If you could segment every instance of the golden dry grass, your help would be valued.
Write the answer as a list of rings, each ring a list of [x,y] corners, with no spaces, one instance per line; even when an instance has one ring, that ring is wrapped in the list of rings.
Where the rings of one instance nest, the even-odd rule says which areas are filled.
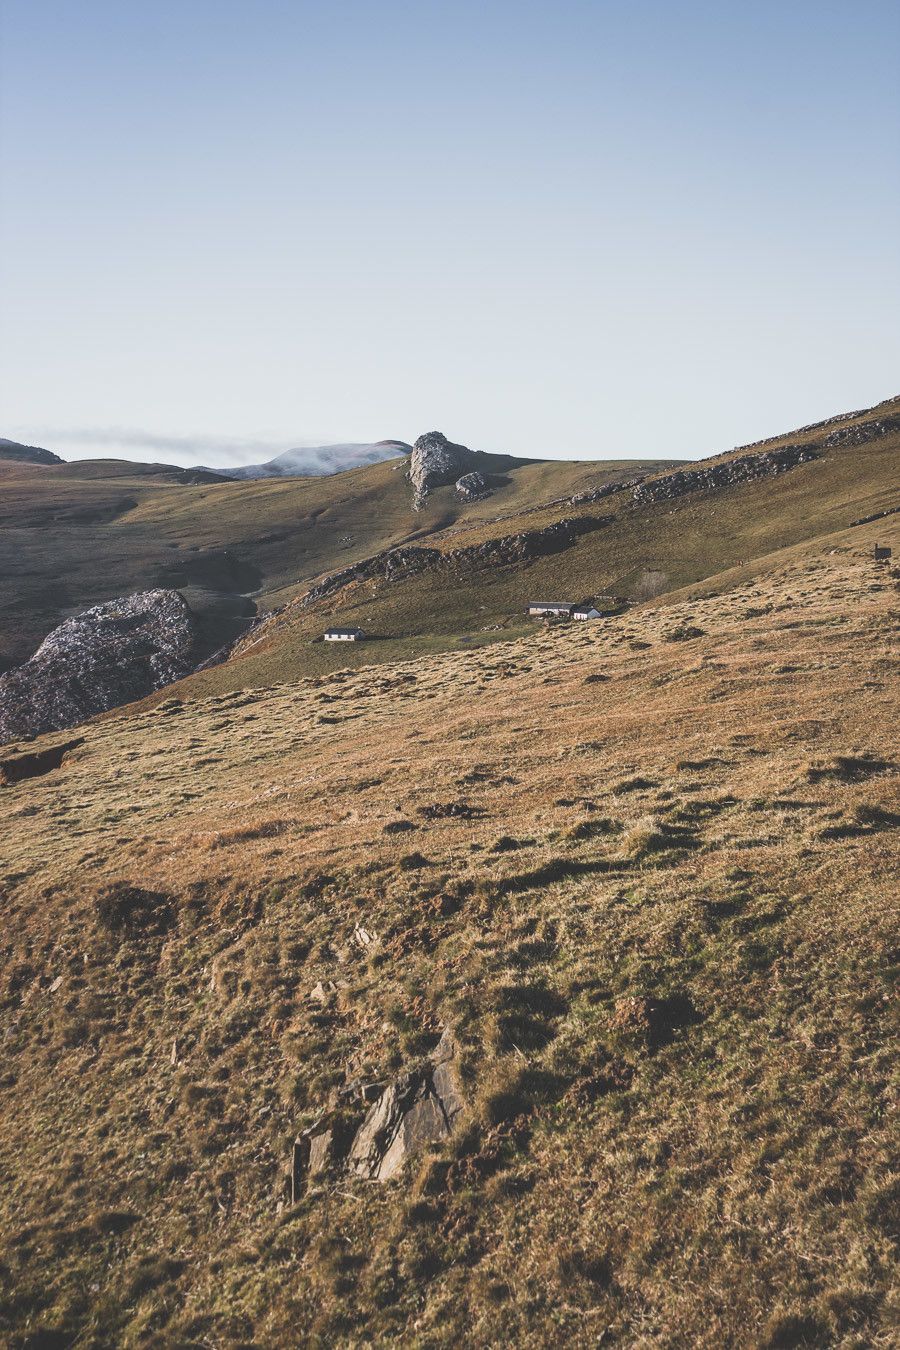
[[[890,1346],[897,1200],[890,974],[896,960],[897,746],[896,576],[852,551],[781,565],[721,594],[632,611],[613,621],[537,632],[513,642],[182,703],[177,696],[92,725],[59,771],[0,790],[0,884],[3,896],[0,1129],[3,1326],[12,1345],[408,1345]],[[446,1024],[460,1041],[470,1114],[458,1138],[385,1187],[334,1177],[285,1204],[289,1144],[349,1080],[387,1077],[428,1050]]]

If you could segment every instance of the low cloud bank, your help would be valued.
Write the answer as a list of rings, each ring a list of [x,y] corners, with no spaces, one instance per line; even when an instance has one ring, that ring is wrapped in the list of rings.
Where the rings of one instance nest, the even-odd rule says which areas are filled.
[[[210,434],[171,435],[138,428],[112,427],[75,429],[46,428],[30,429],[14,437],[24,443],[41,445],[58,453],[68,460],[91,458],[118,458],[144,462],[163,462],[188,467],[200,464],[224,470],[267,462],[286,452],[303,452],[308,448],[315,454],[332,448],[328,436],[307,437],[299,442],[264,434],[258,437],[241,437]]]

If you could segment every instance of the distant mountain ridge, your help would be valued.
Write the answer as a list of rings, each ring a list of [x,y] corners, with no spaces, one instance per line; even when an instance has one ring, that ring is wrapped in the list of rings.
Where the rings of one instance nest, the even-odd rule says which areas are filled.
[[[231,468],[216,466],[195,466],[180,471],[185,475],[215,475],[217,479],[250,479],[292,477],[322,477],[370,465],[411,453],[412,445],[396,439],[387,439],[376,442],[348,443],[292,448],[268,461]],[[61,456],[41,447],[27,445],[0,436],[0,460],[54,466],[68,463]],[[184,478],[186,482],[214,481],[199,476]]]
[[[408,443],[392,439],[370,443],[345,443],[314,447],[301,447],[290,449],[269,461],[228,469],[216,469],[212,471],[236,479],[252,479],[297,476],[303,477],[326,476],[376,463],[410,453],[412,448]]]

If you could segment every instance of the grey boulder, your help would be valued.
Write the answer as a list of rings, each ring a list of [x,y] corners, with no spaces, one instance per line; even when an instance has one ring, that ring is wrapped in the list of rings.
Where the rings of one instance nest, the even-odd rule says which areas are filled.
[[[489,490],[487,482],[483,474],[477,471],[473,471],[460,477],[455,484],[457,496],[464,501],[471,501],[487,494]]]

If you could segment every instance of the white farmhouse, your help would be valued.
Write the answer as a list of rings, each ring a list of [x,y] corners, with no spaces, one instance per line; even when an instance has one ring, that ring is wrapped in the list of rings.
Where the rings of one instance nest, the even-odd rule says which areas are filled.
[[[342,628],[334,627],[325,630],[324,635],[324,641],[328,642],[341,641],[358,641],[365,639],[365,634],[363,630],[359,628]]]
[[[527,614],[532,617],[570,617],[574,606],[573,602],[533,602],[528,605]]]

